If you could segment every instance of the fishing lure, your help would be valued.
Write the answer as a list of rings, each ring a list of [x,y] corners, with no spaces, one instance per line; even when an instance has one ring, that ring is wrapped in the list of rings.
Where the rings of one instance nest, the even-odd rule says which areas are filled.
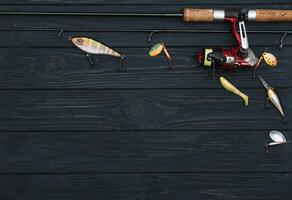
[[[227,90],[241,97],[243,100],[245,104],[245,106],[248,106],[248,99],[249,99],[247,95],[246,95],[236,88],[236,87],[223,77],[220,77],[219,79],[222,86]]]
[[[258,76],[258,77],[262,83],[262,85],[266,88],[267,92],[266,107],[269,107],[269,101],[277,108],[282,116],[283,119],[285,117],[285,113],[284,112],[279,98],[273,87],[272,87],[260,76]]]
[[[124,55],[117,52],[103,44],[99,42],[89,38],[85,37],[70,37],[69,40],[77,47],[81,50],[87,53],[86,54],[86,55],[90,62],[92,66],[93,64],[91,57],[90,58],[91,54],[102,55],[106,55],[120,58],[120,71],[122,71],[122,67],[123,61],[125,57]]]
[[[275,68],[277,66],[278,62],[277,58],[272,54],[267,52],[267,49],[265,49],[258,61],[254,68],[254,79],[255,77],[255,71],[258,67],[259,69],[259,67],[261,63],[263,59],[267,65],[272,68]]]
[[[159,55],[162,52],[164,52],[164,54],[166,58],[168,61],[169,68],[170,67],[172,67],[172,60],[173,60],[166,47],[164,43],[162,42],[160,42],[158,43],[153,46],[152,47],[149,52],[149,54],[151,57],[155,57]]]
[[[273,130],[273,132],[272,130],[269,134],[270,138],[274,141],[273,142],[267,143],[265,145],[266,149],[265,153],[266,151],[266,154],[269,154],[270,153],[269,148],[269,147],[277,145],[284,144],[288,142],[289,142],[291,141],[287,141],[285,137],[281,132]]]

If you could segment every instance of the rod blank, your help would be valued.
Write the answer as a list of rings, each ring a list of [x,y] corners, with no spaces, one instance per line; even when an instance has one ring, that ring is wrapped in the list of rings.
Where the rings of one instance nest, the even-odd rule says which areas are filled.
[[[91,12],[24,12],[12,11],[2,12],[0,10],[0,15],[29,15],[56,16],[103,16],[130,17],[183,17],[183,14],[181,13],[112,13],[114,12],[107,13],[99,12],[101,13]]]

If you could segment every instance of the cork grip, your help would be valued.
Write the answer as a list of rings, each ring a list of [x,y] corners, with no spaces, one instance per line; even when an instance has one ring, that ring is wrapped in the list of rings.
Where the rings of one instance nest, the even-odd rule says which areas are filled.
[[[256,12],[256,22],[292,22],[292,10],[271,10],[261,9],[257,9]]]
[[[213,10],[211,9],[197,9],[185,8],[184,11],[184,21],[187,22],[213,22],[214,18]]]

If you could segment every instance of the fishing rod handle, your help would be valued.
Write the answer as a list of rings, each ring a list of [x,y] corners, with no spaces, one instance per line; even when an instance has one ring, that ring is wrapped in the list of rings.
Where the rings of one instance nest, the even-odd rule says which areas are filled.
[[[239,11],[226,10],[200,9],[185,8],[184,11],[184,21],[187,22],[207,22],[224,21],[224,18],[233,17],[238,17],[239,13]],[[250,21],[257,22],[292,22],[292,10],[276,10],[260,9],[256,9],[254,10],[248,10],[247,17],[247,21],[252,22]]]
[[[256,22],[292,22],[292,10],[274,10],[260,9],[256,9]]]
[[[185,8],[184,11],[184,21],[187,22],[213,22],[214,20],[214,10],[212,9],[199,9]]]

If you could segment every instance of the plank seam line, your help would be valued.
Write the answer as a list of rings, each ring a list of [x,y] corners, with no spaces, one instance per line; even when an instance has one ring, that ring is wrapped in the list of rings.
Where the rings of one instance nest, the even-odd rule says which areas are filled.
[[[76,49],[76,47],[72,46],[28,46],[17,45],[13,46],[0,46],[0,48],[7,49],[15,49],[19,50],[20,48],[27,49]],[[192,44],[188,45],[168,45],[168,46],[170,50],[176,49],[191,48],[189,49],[198,48],[202,48],[203,44]],[[133,49],[140,49],[142,50],[150,48],[152,46],[147,44],[147,45],[142,46],[138,45],[134,46],[120,45],[111,45],[112,48],[116,48]],[[258,45],[254,45],[250,47],[252,48],[273,47],[277,47],[279,45],[273,44],[260,44]],[[211,46],[215,48],[218,47],[223,48],[227,48],[233,45],[235,45],[234,41],[233,43],[228,46],[217,45],[213,45]],[[292,44],[288,43],[285,43],[284,45],[284,49],[286,47],[290,48],[292,45]]]
[[[210,131],[218,132],[222,132],[222,128],[220,129],[172,129],[137,129],[125,130],[127,129],[119,130],[114,129],[112,130],[98,130],[100,129],[94,130],[90,129],[86,130],[87,129],[73,130],[61,130],[63,129],[47,130],[48,129],[43,130],[39,129],[40,130],[9,130],[1,129],[0,132],[15,133],[35,133],[44,132],[48,133],[55,132],[68,132],[66,133],[73,132],[96,132],[94,133],[101,132],[212,132]],[[247,131],[253,132],[260,131],[270,131],[270,129],[260,128],[254,129],[244,129],[240,128],[242,129],[223,129],[224,133],[228,132],[232,132],[236,131],[242,133],[240,132]],[[292,129],[290,128],[279,128],[276,130],[283,131],[289,131]]]
[[[218,5],[222,5],[222,3],[172,3],[147,3],[133,3],[126,2],[122,3],[69,3],[26,3],[28,4],[22,3],[12,3],[14,4],[8,3],[0,3],[0,5],[9,6],[66,6],[70,5],[71,6],[81,6],[79,5],[88,6],[137,6],[160,6],[164,5],[171,6],[200,6],[204,5],[211,6]],[[267,2],[269,3],[262,1],[264,2],[247,2],[249,3],[243,2],[235,2],[229,3],[227,2],[223,4],[225,5],[289,5],[292,3],[288,2]]]
[[[77,88],[73,88],[67,87],[69,88],[0,88],[0,92],[13,91],[57,91],[55,92],[61,91],[65,91],[70,94],[70,91],[136,91],[140,94],[140,91],[158,91],[162,90],[167,92],[168,91],[172,91],[181,90],[179,91],[187,90],[185,91],[194,90],[222,90],[222,88],[208,87],[196,87],[170,88],[166,87],[156,88],[110,88],[81,88],[83,87]],[[264,89],[260,86],[256,87],[239,87],[242,89],[261,90]],[[279,90],[291,90],[292,88],[291,86],[286,87],[278,86],[274,86]]]
[[[30,175],[132,175],[140,175],[138,174],[145,175],[153,175],[158,174],[158,175],[162,174],[167,175],[182,175],[203,174],[217,174],[221,175],[226,174],[292,174],[292,171],[228,171],[199,171],[187,172],[171,171],[165,172],[167,171],[149,172],[143,172],[134,171],[130,172],[16,172],[0,173],[0,176],[21,175],[25,175],[29,176]]]

